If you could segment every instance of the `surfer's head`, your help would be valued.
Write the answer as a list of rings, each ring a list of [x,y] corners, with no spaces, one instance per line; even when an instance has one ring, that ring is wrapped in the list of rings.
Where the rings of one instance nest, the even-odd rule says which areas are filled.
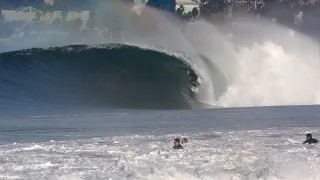
[[[187,74],[193,73],[195,72],[191,69],[188,69],[186,70]]]
[[[312,135],[313,134],[310,133],[306,134],[306,139],[309,140],[307,139],[312,139]]]

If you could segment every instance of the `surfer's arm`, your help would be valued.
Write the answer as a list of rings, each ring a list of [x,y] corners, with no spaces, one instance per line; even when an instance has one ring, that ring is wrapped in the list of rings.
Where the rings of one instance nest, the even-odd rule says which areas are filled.
[[[309,141],[307,140],[302,143],[305,144]]]

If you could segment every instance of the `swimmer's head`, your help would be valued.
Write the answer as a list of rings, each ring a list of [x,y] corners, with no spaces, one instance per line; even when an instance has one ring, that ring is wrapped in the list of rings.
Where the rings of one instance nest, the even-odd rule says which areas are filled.
[[[306,134],[306,139],[312,139],[312,135],[313,134],[310,133]]]
[[[182,138],[181,142],[183,143],[183,144],[188,142],[187,138]]]

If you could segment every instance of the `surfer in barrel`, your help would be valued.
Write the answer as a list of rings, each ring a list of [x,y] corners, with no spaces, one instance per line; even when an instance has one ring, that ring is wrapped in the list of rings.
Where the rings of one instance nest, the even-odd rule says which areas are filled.
[[[196,82],[198,79],[198,75],[192,70],[187,70],[187,74],[191,77],[190,83],[194,86],[196,87]]]

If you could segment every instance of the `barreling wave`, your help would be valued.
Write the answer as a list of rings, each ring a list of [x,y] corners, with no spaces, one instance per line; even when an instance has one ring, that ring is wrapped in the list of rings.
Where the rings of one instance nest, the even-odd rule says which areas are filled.
[[[186,74],[186,68],[190,68],[189,64],[181,58],[161,52],[149,49],[144,49],[134,46],[115,44],[111,44],[95,47],[84,45],[77,45],[44,49],[30,49],[5,53],[0,54],[0,84],[1,110],[24,107],[33,107],[42,108],[46,107],[65,108],[69,107],[98,108],[119,108],[142,109],[186,109],[203,108],[208,106],[196,100],[194,93],[190,93],[190,79]]]

